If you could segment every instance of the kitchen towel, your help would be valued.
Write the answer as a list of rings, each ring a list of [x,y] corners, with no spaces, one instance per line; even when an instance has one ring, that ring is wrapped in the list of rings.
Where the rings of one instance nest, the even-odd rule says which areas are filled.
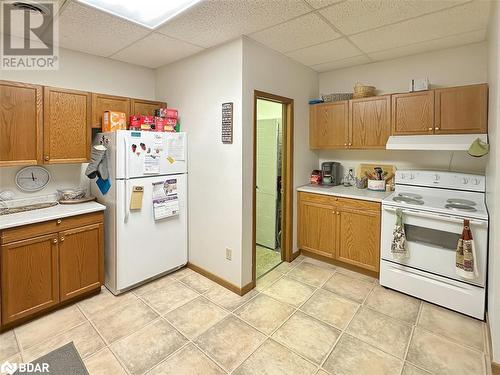
[[[458,276],[468,279],[475,279],[478,273],[477,269],[477,265],[475,261],[476,257],[473,239],[472,234],[470,227],[470,221],[464,218],[462,235],[460,237],[458,241],[456,252],[456,272]]]
[[[406,245],[406,238],[403,221],[403,213],[401,209],[396,209],[396,221],[395,226],[393,230],[393,237],[391,247],[391,253],[395,259],[401,259],[408,258],[409,254]]]
[[[88,178],[93,179],[99,176],[103,180],[107,180],[109,176],[107,165],[106,154],[106,147],[100,145],[92,147],[91,154],[91,159],[89,163],[85,172]]]

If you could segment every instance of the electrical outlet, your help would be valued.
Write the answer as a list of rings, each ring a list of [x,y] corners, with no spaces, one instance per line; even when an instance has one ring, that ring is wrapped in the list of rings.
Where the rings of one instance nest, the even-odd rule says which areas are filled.
[[[232,250],[230,248],[226,248],[226,258],[227,260],[231,260],[232,258]]]

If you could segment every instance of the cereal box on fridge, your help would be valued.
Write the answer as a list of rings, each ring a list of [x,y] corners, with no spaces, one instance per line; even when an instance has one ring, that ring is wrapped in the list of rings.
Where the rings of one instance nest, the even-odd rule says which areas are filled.
[[[126,121],[126,114],[122,112],[110,111],[104,111],[102,119],[102,132],[108,132],[120,130],[126,130],[127,126]]]

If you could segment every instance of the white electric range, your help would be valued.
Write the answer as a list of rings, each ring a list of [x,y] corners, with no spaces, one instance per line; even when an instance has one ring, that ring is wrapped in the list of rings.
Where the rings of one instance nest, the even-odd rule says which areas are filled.
[[[485,176],[449,172],[427,171],[408,171],[396,171],[394,193],[382,201],[381,257],[380,284],[387,287],[483,320],[485,308],[488,232],[488,215],[485,203]],[[469,219],[475,246],[478,274],[474,280],[464,279],[455,273],[455,261],[457,242],[462,232],[464,219]],[[402,209],[409,258],[397,259],[392,256],[391,245],[396,218],[396,209]]]

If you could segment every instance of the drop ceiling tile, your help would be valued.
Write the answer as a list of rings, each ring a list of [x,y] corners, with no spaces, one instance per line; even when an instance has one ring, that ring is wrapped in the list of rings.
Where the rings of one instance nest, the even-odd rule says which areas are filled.
[[[313,13],[308,14],[287,22],[250,35],[250,37],[263,44],[271,48],[281,52],[292,51],[341,37],[341,35],[336,32],[319,16]]]
[[[447,37],[453,35],[480,30],[487,28],[490,3],[489,1],[475,1],[467,4],[428,15],[366,32],[349,37],[357,46],[367,53],[402,47],[412,44]]]
[[[357,56],[344,59],[325,63],[311,66],[311,68],[318,72],[325,72],[338,69],[359,65],[366,64],[372,62],[368,57],[364,55],[359,55],[361,56]]]
[[[484,41],[486,37],[487,29],[480,30],[451,36],[414,44],[402,47],[378,52],[370,53],[369,57],[376,61],[391,59],[416,54],[449,48],[472,43]]]
[[[295,60],[305,65],[312,66],[356,56],[362,53],[345,38],[332,41],[309,47],[288,53],[286,55]]]
[[[310,5],[316,9],[318,9],[340,2],[344,1],[346,0],[306,0]]]
[[[242,34],[246,35],[291,19],[311,11],[310,7],[303,0],[221,0],[215,1],[207,0],[194,6],[159,28],[158,32],[199,46],[210,47],[238,37]]]
[[[148,34],[150,30],[123,19],[73,1],[72,1],[64,7],[59,17],[59,45],[62,47],[101,56],[109,56]]]
[[[342,32],[348,35],[401,21],[407,19],[454,6],[469,1],[467,0],[372,0],[368,1],[346,1],[321,10],[320,13],[324,16]]]
[[[136,42],[115,54],[111,56],[111,58],[122,61],[152,68],[156,68],[170,63],[196,53],[203,49],[181,41],[176,40],[158,33],[153,33]]]

